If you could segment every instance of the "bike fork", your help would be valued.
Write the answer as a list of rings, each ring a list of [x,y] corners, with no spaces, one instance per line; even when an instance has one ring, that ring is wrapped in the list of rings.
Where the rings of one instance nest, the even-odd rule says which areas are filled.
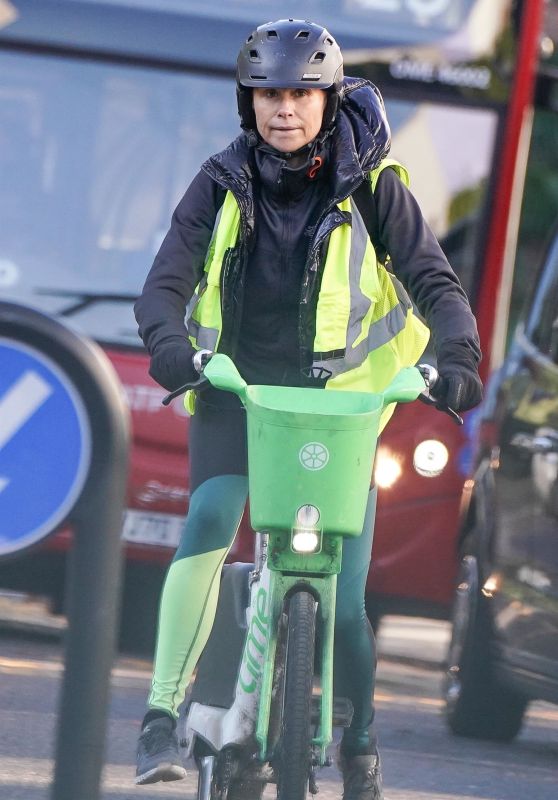
[[[199,758],[198,767],[199,776],[198,783],[198,791],[197,800],[211,800],[211,788],[216,760],[216,756],[210,755]]]

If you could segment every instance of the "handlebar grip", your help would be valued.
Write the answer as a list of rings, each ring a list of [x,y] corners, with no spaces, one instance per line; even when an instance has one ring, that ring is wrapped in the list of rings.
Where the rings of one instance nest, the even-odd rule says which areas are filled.
[[[432,391],[437,383],[439,379],[439,374],[437,369],[432,365],[424,363],[426,364],[419,364],[418,368],[422,375],[425,381],[426,385],[426,390],[429,395],[432,396]]]
[[[420,398],[426,403],[434,406],[439,410],[447,414],[459,426],[463,425],[463,419],[455,410],[451,408],[443,401],[436,397],[436,389],[441,387],[442,378],[440,376],[437,369],[433,366],[429,364],[418,364],[418,368],[425,381],[426,387]]]
[[[203,349],[196,351],[192,359],[194,367],[201,376],[205,367],[210,360],[214,353],[211,351],[206,349]]]

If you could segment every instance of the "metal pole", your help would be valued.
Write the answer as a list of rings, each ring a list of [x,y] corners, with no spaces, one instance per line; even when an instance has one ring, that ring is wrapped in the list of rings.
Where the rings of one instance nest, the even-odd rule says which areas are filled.
[[[75,538],[70,567],[68,594],[69,606],[69,625],[66,644],[65,669],[59,718],[55,773],[51,800],[98,800],[105,748],[105,733],[110,691],[110,676],[119,617],[122,561],[121,554],[122,513],[126,488],[128,450],[127,446],[126,409],[122,410],[121,388],[116,385],[105,385],[103,395],[95,397],[96,411],[93,421],[93,436],[94,446],[91,481],[75,516]],[[99,395],[98,386],[92,386],[92,395]]]
[[[126,466],[115,462],[106,472],[104,479],[98,487],[98,499],[92,499],[78,521],[69,579],[69,625],[66,645],[65,668],[59,719],[55,774],[51,800],[98,800],[105,746],[105,734],[110,692],[110,680],[120,603],[122,502],[124,497]]]
[[[58,383],[61,374],[67,396],[73,398],[87,418],[88,459],[85,478],[71,509],[60,506],[75,530],[69,577],[69,626],[66,642],[66,657],[60,710],[52,800],[98,800],[102,768],[111,671],[119,612],[121,581],[121,529],[128,468],[129,412],[123,398],[122,387],[107,357],[95,343],[78,335],[55,320],[27,307],[0,301],[0,336],[12,344],[12,351],[41,369],[48,369],[52,379],[54,363]],[[52,417],[53,423],[60,425],[59,436],[65,436],[64,417]]]

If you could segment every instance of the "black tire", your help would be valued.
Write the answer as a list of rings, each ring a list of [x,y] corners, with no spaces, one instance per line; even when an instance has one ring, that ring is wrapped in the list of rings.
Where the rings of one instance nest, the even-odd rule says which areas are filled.
[[[470,542],[463,552],[460,565],[452,623],[452,635],[448,653],[448,668],[444,686],[447,724],[455,735],[505,742],[511,741],[520,730],[528,700],[497,681],[493,655],[495,643],[488,598],[482,594],[479,564]]]
[[[238,780],[232,782],[227,794],[227,800],[261,800],[265,789],[265,783],[247,780]]]
[[[311,705],[314,665],[316,613],[316,602],[313,596],[305,591],[299,591],[289,598],[285,692],[280,741],[275,765],[277,773],[278,792],[277,796],[278,800],[306,800],[311,763]]]
[[[228,748],[218,753],[210,793],[210,800],[261,800],[265,789],[265,782],[253,780],[250,776],[235,778],[234,776],[242,769],[239,759],[241,753],[234,748]],[[200,767],[199,762],[204,755],[214,755],[214,752],[210,746],[197,739],[194,746],[194,757],[199,771]],[[198,776],[198,792],[200,791],[199,780]]]

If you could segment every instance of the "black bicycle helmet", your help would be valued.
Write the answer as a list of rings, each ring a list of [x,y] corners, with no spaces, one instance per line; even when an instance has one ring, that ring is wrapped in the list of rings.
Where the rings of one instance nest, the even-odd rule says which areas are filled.
[[[322,129],[326,130],[332,125],[337,112],[343,78],[343,62],[341,50],[333,37],[323,26],[304,20],[284,19],[264,24],[251,33],[240,50],[237,61],[237,100],[242,129],[255,130],[256,122],[252,104],[252,88],[257,87],[289,88],[310,87],[329,90]]]

